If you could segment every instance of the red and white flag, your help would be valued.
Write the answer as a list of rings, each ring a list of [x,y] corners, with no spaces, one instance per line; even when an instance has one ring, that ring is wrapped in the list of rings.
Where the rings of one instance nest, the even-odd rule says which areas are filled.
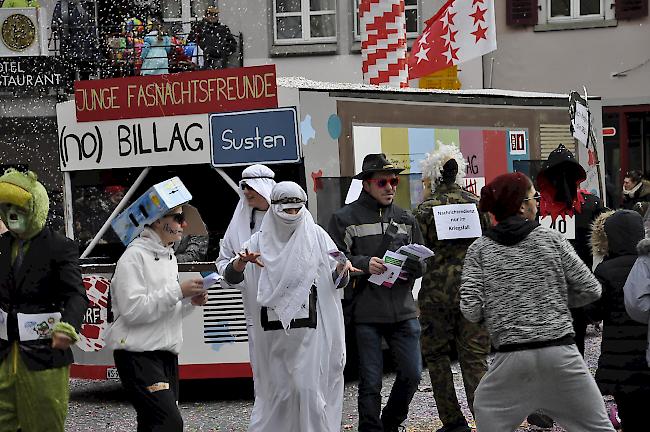
[[[409,71],[409,80],[418,78],[483,55],[497,49],[494,7],[494,0],[448,0],[434,16],[426,22],[426,28],[413,45],[408,61]]]

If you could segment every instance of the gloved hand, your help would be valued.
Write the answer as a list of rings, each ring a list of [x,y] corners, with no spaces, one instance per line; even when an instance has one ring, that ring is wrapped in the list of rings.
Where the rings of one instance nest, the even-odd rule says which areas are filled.
[[[405,279],[413,278],[421,272],[421,264],[418,260],[408,257],[402,266],[402,270],[400,274],[400,279]]]

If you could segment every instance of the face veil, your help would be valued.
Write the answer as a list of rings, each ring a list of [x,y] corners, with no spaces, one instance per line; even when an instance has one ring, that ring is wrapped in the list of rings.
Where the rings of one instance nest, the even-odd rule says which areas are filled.
[[[272,308],[286,329],[309,297],[309,293],[322,263],[323,256],[318,239],[317,227],[310,213],[305,207],[306,193],[300,186],[292,182],[280,182],[274,188],[271,195],[271,211],[267,212],[262,223],[260,238],[260,254],[265,266],[261,271],[257,299],[260,305]],[[299,208],[298,213],[294,215],[284,212],[288,208]]]

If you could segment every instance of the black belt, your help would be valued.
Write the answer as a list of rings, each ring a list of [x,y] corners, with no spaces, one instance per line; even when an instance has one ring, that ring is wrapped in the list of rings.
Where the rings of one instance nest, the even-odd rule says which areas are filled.
[[[574,345],[575,341],[572,335],[566,335],[560,338],[552,340],[542,341],[526,342],[522,343],[506,344],[501,346],[497,349],[494,350],[497,352],[508,352],[519,351],[542,348],[546,347],[555,346]]]

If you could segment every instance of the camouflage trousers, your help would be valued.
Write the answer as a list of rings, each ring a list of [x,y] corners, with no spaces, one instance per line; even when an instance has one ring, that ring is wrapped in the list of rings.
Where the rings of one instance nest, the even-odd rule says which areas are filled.
[[[452,347],[455,345],[462,373],[463,380],[469,406],[473,413],[474,393],[481,379],[487,370],[487,358],[490,348],[489,335],[484,326],[466,320],[462,315],[458,305],[440,304],[434,304],[425,301],[420,303],[421,312],[420,321],[422,329],[421,338],[422,351],[430,376],[434,398],[437,406],[440,418],[444,425],[449,425],[464,421],[464,416],[460,409],[454,386],[451,364]]]

